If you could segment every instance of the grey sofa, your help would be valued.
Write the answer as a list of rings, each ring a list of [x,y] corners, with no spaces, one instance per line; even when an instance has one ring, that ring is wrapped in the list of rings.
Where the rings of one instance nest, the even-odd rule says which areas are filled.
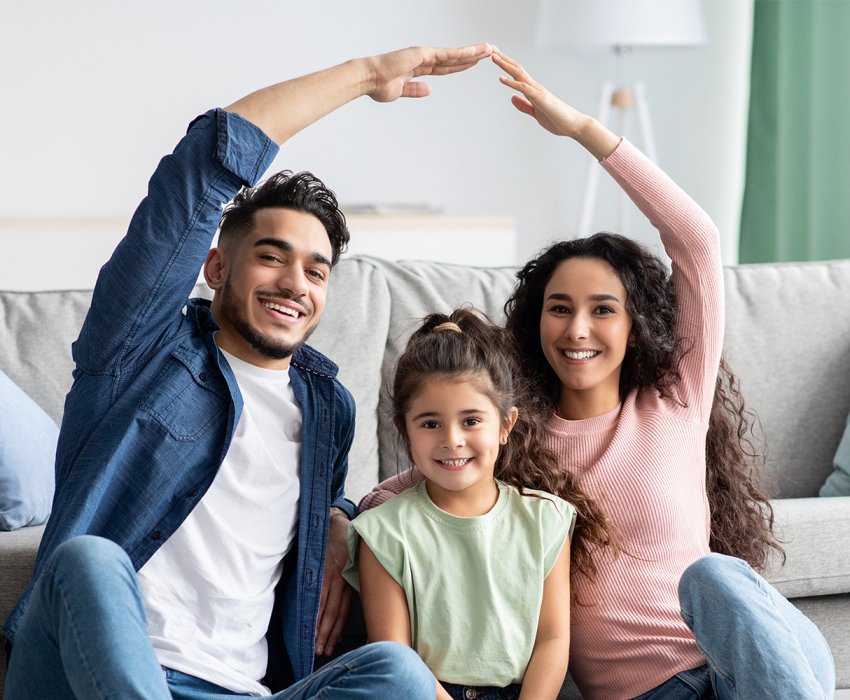
[[[850,498],[817,498],[818,489],[831,470],[831,464],[850,406],[850,260],[819,263],[738,266],[726,268],[727,316],[726,351],[752,407],[758,412],[769,446],[767,479],[778,495],[774,503],[778,529],[788,554],[784,567],[774,561],[767,574],[770,581],[818,624],[830,643],[836,660],[838,688],[850,688]],[[356,501],[380,479],[394,474],[401,460],[391,423],[385,417],[385,387],[395,359],[418,320],[427,313],[470,303],[501,320],[501,308],[514,283],[514,269],[488,269],[420,262],[388,262],[366,257],[344,258],[333,273],[325,316],[311,342],[340,364],[342,381],[352,390],[358,406],[357,432],[350,458],[349,495]],[[59,422],[64,396],[71,382],[70,346],[80,327],[90,299],[89,291],[34,292],[0,292],[0,367]],[[0,618],[4,618],[29,578],[42,527],[0,533]]]

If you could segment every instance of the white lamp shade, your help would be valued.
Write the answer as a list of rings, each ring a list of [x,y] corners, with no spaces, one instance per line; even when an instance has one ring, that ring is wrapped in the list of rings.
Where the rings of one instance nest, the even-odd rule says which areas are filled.
[[[701,0],[541,0],[536,37],[538,45],[548,47],[590,48],[595,47],[687,46],[705,44],[706,38]]]

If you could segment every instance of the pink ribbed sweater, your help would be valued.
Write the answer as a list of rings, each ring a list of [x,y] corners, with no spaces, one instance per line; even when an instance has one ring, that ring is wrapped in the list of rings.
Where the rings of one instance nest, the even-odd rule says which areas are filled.
[[[624,140],[602,164],[659,231],[665,248],[673,263],[672,272],[679,302],[678,333],[688,351],[680,363],[679,401],[660,398],[655,390],[634,391],[611,413],[584,420],[571,421],[551,417],[549,447],[554,450],[564,468],[574,473],[583,489],[602,504],[622,532],[627,553],[615,558],[606,553],[597,557],[598,576],[593,584],[580,576],[574,579],[580,605],[572,605],[570,672],[587,700],[618,700],[640,695],[681,671],[706,663],[680,615],[677,584],[685,567],[709,551],[709,511],[705,488],[705,440],[723,337],[724,319],[722,277],[717,230],[706,213],[636,148]],[[411,480],[394,478],[380,485],[361,502],[361,507],[373,507],[411,484]]]

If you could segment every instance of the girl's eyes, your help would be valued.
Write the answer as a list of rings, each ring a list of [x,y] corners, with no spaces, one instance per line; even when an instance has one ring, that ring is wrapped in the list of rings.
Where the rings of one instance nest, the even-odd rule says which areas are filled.
[[[600,315],[606,315],[614,313],[614,311],[611,307],[605,306],[598,306],[594,311],[595,314]]]
[[[462,424],[465,427],[473,427],[479,425],[482,421],[482,419],[478,417],[468,417],[463,419]],[[432,430],[441,428],[442,426],[440,422],[435,420],[430,420],[422,422],[421,427],[427,430]]]

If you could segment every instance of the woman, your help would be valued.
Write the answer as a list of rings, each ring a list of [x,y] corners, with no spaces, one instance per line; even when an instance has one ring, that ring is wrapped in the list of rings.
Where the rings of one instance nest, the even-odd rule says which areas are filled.
[[[492,60],[508,74],[499,80],[513,91],[512,104],[553,134],[572,138],[595,156],[658,230],[674,266],[670,275],[660,260],[622,236],[606,234],[555,244],[527,264],[518,274],[519,284],[506,306],[507,324],[522,350],[521,370],[550,414],[548,447],[558,456],[559,465],[612,521],[617,547],[596,547],[590,575],[573,576],[570,670],[585,698],[829,698],[834,694],[834,667],[829,649],[818,629],[749,566],[761,567],[773,542],[769,505],[751,475],[744,408],[734,378],[721,360],[724,324],[722,275],[717,230],[703,210],[641,153],[594,120],[553,96],[514,61],[497,51]],[[411,482],[403,477],[382,485],[361,504],[370,507]]]

